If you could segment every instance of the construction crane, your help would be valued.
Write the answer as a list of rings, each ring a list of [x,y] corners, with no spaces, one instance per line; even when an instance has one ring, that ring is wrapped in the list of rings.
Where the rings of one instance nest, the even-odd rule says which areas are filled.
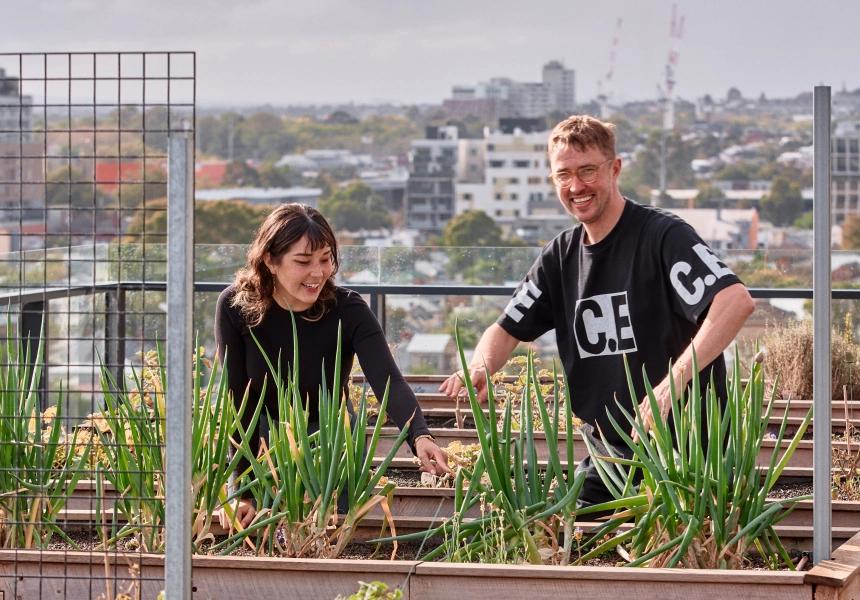
[[[600,108],[600,117],[605,120],[611,117],[608,101],[611,96],[611,89],[614,67],[622,22],[622,18],[618,18],[616,24],[615,33],[611,45],[608,70],[603,79],[598,80],[598,100]]]
[[[675,110],[673,92],[676,81],[675,74],[679,58],[679,46],[683,37],[684,21],[684,15],[678,15],[677,3],[673,3],[670,24],[670,46],[665,71],[665,80],[663,88],[658,83],[658,92],[662,109],[661,145],[660,188],[660,197],[666,193],[666,132],[674,129],[675,123]]]

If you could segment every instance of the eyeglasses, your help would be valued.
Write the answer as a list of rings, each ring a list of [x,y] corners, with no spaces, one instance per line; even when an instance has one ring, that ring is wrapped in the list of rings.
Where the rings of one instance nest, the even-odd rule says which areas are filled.
[[[571,186],[575,175],[582,183],[589,184],[596,181],[600,168],[612,162],[614,158],[608,160],[600,165],[596,166],[589,165],[581,168],[574,172],[562,171],[549,175],[549,179],[553,181],[558,186],[562,188],[566,188]]]

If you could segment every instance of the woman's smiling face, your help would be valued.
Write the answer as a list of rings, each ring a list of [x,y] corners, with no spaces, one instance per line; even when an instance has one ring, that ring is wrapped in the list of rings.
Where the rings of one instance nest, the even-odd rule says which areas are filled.
[[[317,300],[324,284],[332,274],[334,268],[331,247],[326,246],[313,250],[306,234],[288,249],[280,258],[278,262],[274,262],[270,254],[266,254],[264,260],[273,276],[275,286],[274,299],[280,306],[299,312],[309,309]]]

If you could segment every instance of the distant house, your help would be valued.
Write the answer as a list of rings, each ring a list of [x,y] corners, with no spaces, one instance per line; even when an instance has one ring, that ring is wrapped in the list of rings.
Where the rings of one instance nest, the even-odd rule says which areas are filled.
[[[455,364],[456,346],[454,339],[450,334],[415,334],[409,342],[406,349],[410,358],[411,370],[424,372],[447,373],[451,372]]]
[[[114,193],[119,186],[120,182],[142,181],[142,162],[138,161],[119,162],[113,161],[101,161],[96,163],[95,168],[95,183],[102,190],[107,193]]]
[[[205,190],[197,190],[194,198],[198,201],[233,200],[243,200],[252,204],[264,205],[269,204],[298,203],[306,204],[314,208],[318,208],[318,202],[322,194],[322,190],[315,188],[296,187],[286,188],[258,188],[249,187],[245,188],[228,188]]]
[[[754,249],[758,247],[759,238],[759,217],[757,209],[664,209],[678,216],[694,228],[699,236],[713,249]]]
[[[195,173],[196,183],[199,188],[211,188],[220,186],[224,178],[228,163],[227,161],[202,161],[195,163]]]

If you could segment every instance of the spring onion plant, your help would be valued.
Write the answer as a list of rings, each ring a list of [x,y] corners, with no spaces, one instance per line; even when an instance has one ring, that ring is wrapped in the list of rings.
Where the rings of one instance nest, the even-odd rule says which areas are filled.
[[[106,548],[123,537],[133,536],[141,548],[148,551],[162,551],[164,543],[164,517],[165,413],[166,377],[162,352],[159,344],[155,352],[144,356],[144,366],[140,373],[132,368],[132,378],[137,386],[131,391],[121,391],[107,369],[102,366],[102,384],[106,406],[101,414],[110,428],[106,433],[99,430],[106,455],[105,466],[97,466],[96,481],[100,488],[106,480],[119,492],[111,519],[111,533],[102,532],[103,544]],[[239,460],[240,456],[228,457],[228,450],[231,440],[249,403],[247,393],[238,407],[229,398],[226,373],[219,370],[217,357],[206,382],[203,378],[202,363],[209,363],[198,352],[193,361],[193,388],[190,405],[192,413],[192,501],[194,509],[192,530],[195,550],[206,539],[215,540],[210,531],[213,512],[227,499],[227,482]],[[103,494],[98,492],[97,508],[99,522],[103,520],[102,513],[110,512],[100,504]],[[250,423],[254,425],[258,419],[262,403],[258,403]],[[125,517],[126,523],[119,527],[116,517],[119,512]]]
[[[7,341],[5,348],[0,347],[0,447],[0,548],[46,548],[55,533],[73,547],[78,548],[56,524],[57,517],[83,474],[82,463],[88,452],[79,453],[75,436],[67,437],[61,422],[64,401],[60,390],[55,414],[51,421],[41,419],[38,387],[41,377],[44,344],[41,335],[35,359],[32,363],[29,350],[13,340],[11,319],[7,314]]]
[[[558,386],[554,386],[552,400],[544,398],[533,354],[528,355],[528,376],[525,382],[516,427],[512,401],[505,404],[504,415],[498,416],[492,386],[488,387],[488,415],[484,414],[471,380],[458,329],[456,335],[467,390],[481,446],[480,455],[472,471],[462,468],[457,469],[455,481],[454,515],[430,531],[402,536],[398,539],[416,539],[442,535],[444,543],[426,555],[425,560],[441,557],[452,562],[489,562],[545,564],[569,564],[571,557],[576,503],[584,482],[585,472],[572,478],[562,467],[563,458],[569,466],[574,464],[574,436],[567,435],[563,454],[559,454],[559,431],[573,431],[573,417],[568,403],[561,400]],[[549,450],[549,460],[545,470],[539,468],[534,436],[536,429],[534,413],[539,413]],[[467,511],[474,506],[481,506],[482,516],[472,519],[463,518]]]
[[[396,534],[388,503],[396,484],[387,482],[380,491],[375,489],[388,466],[408,434],[407,424],[377,470],[371,468],[384,419],[378,419],[365,449],[368,426],[367,398],[363,394],[354,417],[347,408],[348,396],[339,394],[341,333],[339,327],[333,391],[321,388],[319,394],[319,429],[313,432],[309,426],[309,413],[299,391],[299,363],[298,340],[294,337],[292,369],[285,379],[279,368],[266,359],[276,385],[279,409],[276,422],[269,414],[269,440],[261,445],[260,455],[254,458],[248,449],[252,427],[245,431],[239,423],[238,430],[242,441],[236,447],[250,462],[254,477],[233,495],[248,491],[253,495],[257,510],[254,520],[245,530],[233,521],[237,532],[211,549],[226,554],[244,542],[258,554],[298,557],[335,558],[353,537],[357,524],[378,504],[387,516],[387,523]],[[338,500],[341,496],[348,504],[348,513],[338,516]],[[379,414],[384,414],[388,401],[388,388],[380,402]],[[321,365],[325,382],[325,365]]]
[[[760,359],[753,361],[748,385],[741,385],[739,357],[735,351],[733,374],[727,380],[727,396],[724,409],[714,391],[713,378],[705,398],[701,399],[697,361],[693,356],[693,379],[685,402],[672,385],[670,418],[677,440],[675,444],[669,423],[656,418],[646,434],[639,406],[635,402],[633,414],[621,407],[627,422],[619,423],[610,416],[613,427],[630,448],[634,458],[627,460],[612,449],[601,433],[607,453],[599,457],[594,444],[585,437],[603,481],[615,497],[617,511],[605,525],[590,534],[595,541],[609,534],[609,541],[597,545],[583,560],[615,546],[631,566],[739,569],[748,551],[754,547],[772,569],[778,567],[781,561],[794,568],[773,527],[804,497],[770,501],[766,497],[785,467],[811,420],[811,409],[780,458],[779,454],[789,416],[786,408],[768,467],[756,466],[774,404],[773,394],[763,417],[765,383]],[[655,395],[646,377],[645,381],[652,414],[660,415]],[[631,396],[636,398],[629,369],[627,375]],[[623,532],[620,525],[631,520],[634,526]],[[641,473],[641,484],[633,485],[635,472]],[[639,436],[635,444],[629,434],[632,427]]]

